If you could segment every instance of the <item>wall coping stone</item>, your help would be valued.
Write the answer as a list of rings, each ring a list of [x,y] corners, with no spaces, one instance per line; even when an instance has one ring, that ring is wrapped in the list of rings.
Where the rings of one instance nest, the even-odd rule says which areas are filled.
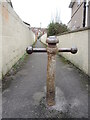
[[[72,33],[79,32],[87,30],[90,30],[90,27],[86,27],[82,28],[70,31],[59,34],[55,35],[58,36],[59,36]]]

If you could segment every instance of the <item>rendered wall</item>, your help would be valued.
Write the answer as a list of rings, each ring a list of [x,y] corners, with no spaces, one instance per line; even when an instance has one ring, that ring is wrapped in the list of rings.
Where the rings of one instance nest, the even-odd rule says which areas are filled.
[[[2,80],[1,82],[2,76],[2,15],[1,2],[0,3],[0,120],[2,117]]]
[[[45,44],[46,44],[47,33],[46,33],[41,37],[41,41]]]
[[[2,68],[2,74],[5,75],[11,68],[24,54],[27,46],[33,44],[35,36],[33,32],[30,30],[29,29],[23,22],[7,2],[2,2],[2,7],[0,3],[0,6],[2,10],[2,16],[1,14],[2,18],[2,61],[3,59]]]
[[[2,77],[2,14],[1,1],[0,4],[0,80]]]
[[[59,41],[58,48],[66,48],[77,47],[78,49],[78,50],[77,54],[65,53],[60,53],[60,54],[71,62],[76,66],[82,70],[83,71],[90,76],[90,57],[89,53],[90,43],[89,45],[90,41],[90,28],[84,28],[86,29],[82,29],[66,33],[65,33],[62,35],[56,37],[60,40]],[[42,42],[45,43],[46,43],[44,38],[43,40],[42,38]]]
[[[90,64],[88,62],[88,41],[89,39],[88,34],[90,31],[90,29],[85,29],[87,30],[83,30],[79,31],[66,34],[59,36],[58,35],[59,42],[58,47],[62,47],[60,48],[66,47],[67,49],[67,47],[71,48],[72,46],[76,46],[78,49],[78,53],[73,55],[74,54],[68,53],[62,53],[61,55],[65,57],[65,58],[69,60],[75,65],[82,70],[87,74],[90,75],[89,71],[88,70],[89,66],[90,68]]]

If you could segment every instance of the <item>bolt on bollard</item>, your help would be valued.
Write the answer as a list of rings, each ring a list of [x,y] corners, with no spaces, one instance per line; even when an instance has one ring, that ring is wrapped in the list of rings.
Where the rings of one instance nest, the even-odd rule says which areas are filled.
[[[46,82],[47,86],[46,100],[48,105],[51,106],[55,105],[55,75],[56,61],[56,54],[58,51],[58,49],[56,45],[59,41],[60,40],[57,40],[55,36],[49,36],[51,37],[47,38],[46,42],[48,43],[47,50],[48,57],[47,72],[47,84]]]

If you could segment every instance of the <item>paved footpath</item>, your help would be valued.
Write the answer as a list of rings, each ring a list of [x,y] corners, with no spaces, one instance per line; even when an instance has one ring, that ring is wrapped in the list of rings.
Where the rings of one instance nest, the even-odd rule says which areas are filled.
[[[3,118],[87,118],[88,116],[88,77],[70,63],[62,58],[62,57],[57,55],[56,58],[57,63],[56,66],[56,105],[52,107],[48,107],[46,103],[46,97],[45,99],[46,91],[46,80],[47,60],[47,54],[45,53],[34,53],[28,57],[24,64],[18,72],[14,75],[7,77],[7,80],[11,79],[9,85],[6,84],[6,88],[3,92],[2,96],[3,102],[3,107],[2,105],[3,111]],[[44,47],[42,43],[39,42],[39,39],[34,47]]]

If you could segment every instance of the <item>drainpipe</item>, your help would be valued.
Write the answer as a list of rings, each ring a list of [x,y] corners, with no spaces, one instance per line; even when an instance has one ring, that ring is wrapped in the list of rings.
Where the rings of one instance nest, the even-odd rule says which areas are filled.
[[[83,27],[85,27],[86,21],[86,0],[84,0],[84,4],[83,15]]]
[[[86,0],[86,27],[88,27],[88,9],[89,5],[88,2],[90,1]]]

